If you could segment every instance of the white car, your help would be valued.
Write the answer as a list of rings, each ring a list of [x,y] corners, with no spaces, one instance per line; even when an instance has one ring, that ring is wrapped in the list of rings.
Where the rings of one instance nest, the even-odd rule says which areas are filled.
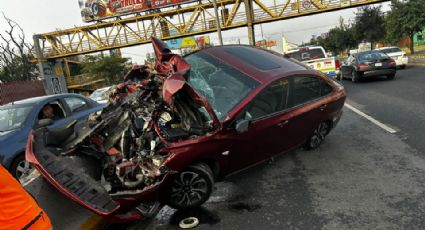
[[[106,104],[108,101],[109,96],[109,92],[111,88],[110,86],[102,88],[101,88],[94,91],[89,97],[91,99],[101,104]]]
[[[404,68],[407,66],[408,62],[408,57],[405,52],[398,47],[394,47],[383,47],[376,50],[378,50],[386,54],[395,60],[397,67]]]

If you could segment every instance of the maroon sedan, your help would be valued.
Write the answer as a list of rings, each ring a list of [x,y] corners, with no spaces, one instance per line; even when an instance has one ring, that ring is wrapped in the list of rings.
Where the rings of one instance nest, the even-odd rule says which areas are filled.
[[[66,129],[50,130],[43,126],[50,122],[42,120],[40,127],[29,136],[26,157],[44,177],[60,191],[74,201],[100,215],[106,216],[112,221],[129,221],[153,214],[162,203],[180,209],[202,205],[210,196],[215,181],[277,155],[301,146],[310,149],[317,148],[340,119],[346,95],[343,87],[320,73],[279,54],[253,47],[237,45],[206,48],[183,58],[172,53],[162,41],[152,38],[157,58],[155,66],[137,66],[125,76],[125,82],[114,88],[109,104],[101,113],[93,114],[83,129],[74,131],[71,123]]]

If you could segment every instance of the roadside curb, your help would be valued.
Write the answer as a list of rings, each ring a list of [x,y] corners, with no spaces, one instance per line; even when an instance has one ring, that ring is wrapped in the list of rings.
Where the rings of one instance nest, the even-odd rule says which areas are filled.
[[[410,63],[406,66],[409,67],[425,67],[425,63]]]

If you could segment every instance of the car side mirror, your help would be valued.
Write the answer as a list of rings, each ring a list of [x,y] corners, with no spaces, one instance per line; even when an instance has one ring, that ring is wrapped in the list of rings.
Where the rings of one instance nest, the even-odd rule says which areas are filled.
[[[250,123],[251,123],[251,121],[246,119],[241,119],[236,122],[236,126],[235,129],[237,133],[243,133],[248,131]]]
[[[52,119],[48,118],[44,119],[39,120],[37,125],[36,128],[40,128],[48,126],[53,124],[55,122]]]

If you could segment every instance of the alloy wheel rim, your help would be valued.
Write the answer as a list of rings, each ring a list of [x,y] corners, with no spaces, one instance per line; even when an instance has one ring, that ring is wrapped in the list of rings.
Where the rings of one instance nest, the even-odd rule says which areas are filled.
[[[174,182],[172,189],[172,193],[171,198],[174,202],[174,203],[178,204],[182,206],[190,206],[200,201],[204,198],[208,191],[208,185],[206,179],[202,177],[198,174],[194,172],[182,172],[179,176]]]
[[[325,137],[327,133],[328,125],[325,123],[320,123],[318,128],[315,130],[313,135],[311,139],[311,145],[313,148],[316,147],[322,143],[325,138]]]
[[[16,175],[17,179],[21,181],[30,175],[33,170],[33,168],[29,162],[25,160],[20,162],[19,163],[16,170]]]

